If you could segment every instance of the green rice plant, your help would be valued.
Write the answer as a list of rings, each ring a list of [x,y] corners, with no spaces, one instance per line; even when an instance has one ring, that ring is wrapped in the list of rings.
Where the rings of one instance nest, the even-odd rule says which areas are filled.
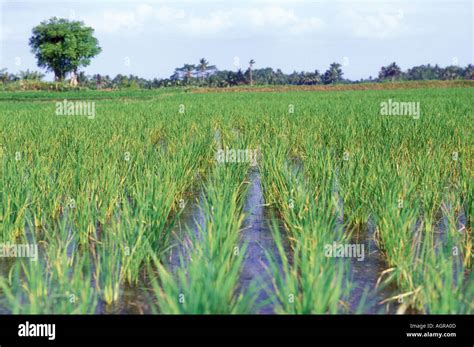
[[[42,261],[18,260],[12,268],[8,277],[0,277],[0,287],[2,295],[0,305],[12,314],[88,314],[96,312],[98,296],[91,283],[92,278],[90,264],[84,257],[75,263],[74,268],[64,281],[55,278],[53,273],[48,268],[46,263]]]
[[[273,223],[273,233],[283,265],[281,270],[277,261],[271,257],[269,270],[274,279],[274,287],[276,298],[276,312],[305,314],[316,313],[337,313],[342,311],[343,301],[347,295],[349,287],[344,274],[346,270],[346,264],[338,259],[329,257],[325,252],[326,248],[336,242],[344,242],[344,236],[339,232],[336,223],[336,213],[337,207],[332,195],[333,179],[331,168],[325,167],[324,157],[304,160],[303,166],[314,160],[308,167],[326,170],[324,175],[320,175],[318,181],[306,181],[304,176],[285,165],[287,154],[286,143],[264,148],[265,157],[262,164],[261,171],[267,173],[264,179],[267,198],[274,202],[285,224],[292,251],[290,264],[282,243],[276,223]]]
[[[472,314],[474,311],[474,279],[472,273],[466,272],[460,261],[447,252],[440,252],[428,258],[424,264],[426,268],[423,280],[423,288],[422,292],[424,305],[423,311],[429,314]]]
[[[247,165],[217,164],[211,173],[205,189],[203,211],[205,218],[205,225],[199,228],[199,232],[196,236],[193,231],[188,228],[188,236],[192,242],[191,248],[186,257],[181,254],[181,266],[175,274],[170,273],[155,256],[153,262],[158,278],[153,281],[153,287],[157,303],[156,310],[161,313],[223,314],[228,313],[250,313],[257,308],[255,304],[256,292],[238,293],[239,274],[245,256],[246,246],[239,245],[239,233],[244,217],[242,212],[243,198],[245,194],[243,183],[247,169]]]
[[[299,243],[295,246],[290,261],[283,244],[278,225],[274,220],[272,228],[274,238],[278,248],[278,255],[284,265],[281,269],[278,261],[270,254],[266,254],[269,261],[269,272],[272,276],[275,294],[272,290],[268,293],[275,296],[275,313],[290,314],[311,314],[338,313],[342,311],[342,300],[348,293],[348,287],[344,288],[344,274],[347,269],[343,260],[331,260],[325,256],[323,247],[316,248],[312,239],[306,239],[306,244]]]
[[[465,228],[459,222],[457,216],[460,209],[455,206],[461,203],[459,192],[458,194],[451,194],[445,198],[446,203],[443,209],[444,220],[439,231],[438,239],[428,256],[424,262],[425,270],[423,282],[423,294],[424,312],[431,314],[468,314],[474,312],[474,279],[466,264],[465,258],[469,256],[470,250],[472,246],[469,234]]]
[[[103,231],[104,237],[94,246],[94,279],[96,288],[99,293],[102,300],[108,305],[115,303],[119,300],[121,289],[121,284],[123,280],[122,263],[122,246],[120,243],[121,239],[114,232],[106,226]]]
[[[370,212],[370,203],[368,191],[370,191],[366,176],[361,174],[361,172],[367,173],[365,167],[367,167],[367,162],[363,157],[363,152],[353,152],[345,151],[342,155],[341,166],[337,180],[341,194],[344,207],[345,217],[345,223],[348,229],[358,231],[362,229],[366,224],[369,218]]]
[[[46,249],[39,248],[38,259],[20,258],[16,259],[7,276],[0,276],[0,288],[4,296],[0,303],[9,312],[16,314],[74,314],[95,313],[98,300],[97,293],[92,286],[92,269],[88,255],[77,254],[67,225],[65,221],[58,226],[59,233],[47,237],[40,245]],[[21,241],[26,242],[33,246],[39,244],[34,237],[28,240]]]
[[[408,173],[401,172],[399,177],[392,177],[388,171],[381,178],[382,183],[378,190],[378,197],[375,206],[374,216],[377,227],[376,234],[379,245],[387,261],[389,268],[381,275],[389,275],[384,279],[388,282],[395,281],[400,293],[395,297],[386,300],[397,300],[406,306],[419,306],[419,300],[422,278],[422,261],[433,234],[429,231],[424,232],[424,221],[419,221],[420,202],[417,198],[415,188]]]
[[[0,97],[0,243],[37,242],[42,252],[37,264],[23,259],[9,259],[1,270],[2,288],[0,299],[11,313],[92,313],[103,309],[99,302],[118,303],[123,285],[139,286],[151,273],[160,312],[256,312],[258,304],[251,305],[253,294],[240,288],[239,273],[245,248],[238,236],[248,167],[239,164],[214,167],[216,148],[261,149],[258,163],[267,207],[274,209],[285,230],[279,242],[281,263],[275,259],[268,270],[275,276],[274,291],[268,293],[278,313],[346,312],[347,291],[352,285],[343,262],[322,255],[324,244],[345,242],[370,219],[377,224],[377,239],[387,266],[381,279],[395,285],[396,294],[387,301],[401,301],[400,312],[409,309],[427,313],[472,313],[472,161],[472,88],[303,92],[297,91],[261,93],[254,92],[193,94],[176,90],[152,91],[6,93]],[[206,178],[204,211],[207,226],[200,233],[211,237],[201,242],[188,232],[196,246],[190,250],[191,260],[184,257],[179,277],[169,274],[164,258],[173,224],[180,216],[181,207],[201,180]],[[96,101],[96,118],[55,115],[55,103],[63,99]],[[421,118],[380,115],[380,103],[389,99],[421,102]],[[441,240],[438,224],[449,214],[448,239]],[[183,292],[187,307],[175,302]],[[458,247],[460,259],[452,257],[452,247]],[[448,200],[451,207],[448,213],[442,211]],[[241,255],[232,255],[237,243]],[[287,301],[290,293],[295,297],[292,305]],[[78,299],[73,305],[67,293]]]

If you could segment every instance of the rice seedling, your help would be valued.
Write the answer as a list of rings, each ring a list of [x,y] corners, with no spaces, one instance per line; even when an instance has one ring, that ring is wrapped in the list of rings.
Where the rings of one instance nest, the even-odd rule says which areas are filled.
[[[95,313],[98,301],[98,295],[92,284],[92,268],[88,255],[76,255],[74,247],[74,241],[65,222],[58,226],[60,233],[49,236],[36,255],[36,259],[31,257],[27,258],[19,258],[10,269],[8,275],[0,276],[0,288],[4,296],[0,302],[0,306],[12,313],[19,314],[74,314]],[[38,245],[34,237],[28,241],[30,245]]]
[[[273,149],[265,148],[268,156],[263,159],[262,172],[268,173],[264,180],[268,199],[274,201],[285,223],[292,250],[292,261],[290,265],[281,241],[280,231],[273,222],[273,232],[283,263],[283,270],[278,267],[274,258],[270,257],[270,270],[273,277],[277,299],[275,311],[279,313],[297,313],[301,314],[318,313],[336,313],[341,312],[341,301],[347,293],[348,285],[344,281],[345,263],[339,259],[328,257],[325,251],[327,247],[344,240],[336,225],[336,206],[332,196],[332,182],[331,167],[324,167],[324,161],[319,158],[313,160],[311,170],[316,167],[320,170],[325,170],[325,174],[320,174],[318,181],[307,182],[304,176],[285,165],[287,156],[287,152],[283,146],[276,144]]]
[[[258,165],[266,206],[276,213],[272,229],[281,262],[270,254],[268,272],[274,280],[268,295],[276,313],[345,313],[351,292],[350,262],[325,255],[325,245],[347,243],[372,220],[376,226],[376,240],[386,265],[380,280],[394,287],[395,294],[385,301],[399,303],[399,312],[448,313],[472,313],[472,264],[472,166],[473,162],[472,139],[472,89],[466,88],[405,90],[242,93],[145,93],[116,91],[109,94],[88,92],[61,95],[68,98],[89,98],[96,103],[96,118],[55,115],[56,93],[42,92],[0,97],[0,242],[38,244],[40,251],[38,262],[9,257],[2,268],[0,302],[7,311],[18,313],[103,313],[103,303],[114,305],[120,302],[125,285],[138,289],[152,281],[154,310],[169,313],[257,313],[257,286],[242,290],[240,276],[247,249],[241,240],[249,162],[216,164],[215,151],[230,149],[259,150]],[[190,229],[186,232],[193,245],[175,274],[167,267],[164,255],[170,246],[170,232],[197,187],[202,188],[204,224],[197,236]],[[418,100],[421,105],[421,118],[380,115],[380,102],[388,100]],[[447,220],[442,232],[439,227],[440,220]]]
[[[153,281],[153,287],[157,302],[157,311],[163,313],[199,313],[203,314],[244,313],[250,313],[256,309],[255,302],[255,294],[250,291],[246,293],[238,293],[237,289],[240,270],[245,256],[246,246],[239,246],[239,233],[244,217],[242,211],[242,198],[245,194],[243,183],[248,165],[234,167],[218,164],[210,174],[204,193],[205,198],[203,208],[205,219],[205,226],[200,228],[198,235],[188,228],[188,238],[192,240],[189,257],[181,256],[181,266],[175,274],[170,273],[155,257],[153,262],[158,278]]]

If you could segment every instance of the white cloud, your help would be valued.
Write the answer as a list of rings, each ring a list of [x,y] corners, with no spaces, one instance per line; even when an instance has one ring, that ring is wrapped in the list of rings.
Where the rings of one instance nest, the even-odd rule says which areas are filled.
[[[348,31],[354,36],[360,38],[376,38],[380,39],[391,38],[399,36],[405,32],[405,12],[399,7],[389,6],[391,7],[383,7],[377,6],[372,8],[358,9],[354,8],[342,11],[342,17],[345,28]]]
[[[293,9],[286,9],[280,6],[273,5],[261,8],[248,10],[246,14],[243,17],[248,19],[253,26],[263,28],[270,28],[274,27],[279,28],[286,28],[288,33],[293,34],[300,34],[320,29],[323,25],[322,19],[313,16],[309,17],[301,17],[297,15]]]
[[[271,5],[247,8],[232,8],[224,10],[214,10],[204,14],[195,14],[179,8],[164,5],[160,6],[140,5],[132,10],[116,10],[106,11],[101,15],[92,15],[85,18],[85,22],[93,27],[100,33],[126,35],[134,35],[141,34],[147,31],[165,33],[187,37],[210,37],[219,35],[260,33],[272,34],[276,32],[272,29],[277,28],[279,33],[285,32],[291,35],[312,31],[321,28],[323,21],[318,17],[302,17],[296,14],[293,9],[287,9],[278,5]]]
[[[263,26],[284,26],[289,24],[293,24],[299,20],[292,9],[287,10],[279,6],[268,6],[261,8],[255,8],[245,11],[246,17],[249,19],[251,24],[258,27]]]
[[[110,12],[105,12],[103,16],[103,24],[98,24],[97,30],[102,30],[108,33],[113,33],[118,31],[122,29],[125,30],[135,30],[140,29],[141,25],[137,20],[135,13],[128,13],[122,12],[112,11]]]
[[[315,17],[311,17],[309,18],[305,18],[301,20],[300,21],[290,28],[290,32],[294,34],[300,34],[306,32],[310,32],[322,28],[324,24],[322,20],[319,18]]]
[[[233,25],[232,19],[229,13],[219,11],[210,14],[207,18],[201,17],[190,17],[189,20],[181,24],[180,29],[183,34],[193,36],[212,35],[223,31],[232,27]]]
[[[185,11],[182,9],[178,9],[173,7],[165,6],[161,6],[157,9],[155,9],[151,6],[148,5],[147,8],[146,13],[151,14],[156,19],[161,22],[168,22],[183,20],[187,18]]]

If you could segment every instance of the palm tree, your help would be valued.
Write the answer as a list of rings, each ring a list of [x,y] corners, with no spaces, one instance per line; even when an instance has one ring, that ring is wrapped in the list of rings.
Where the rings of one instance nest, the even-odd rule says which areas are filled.
[[[46,76],[42,73],[37,71],[31,71],[28,69],[25,71],[20,71],[18,75],[18,77],[22,80],[35,80],[39,81]]]
[[[0,69],[0,82],[4,84],[17,80],[18,78],[16,75],[12,74],[9,73],[6,68],[2,68],[4,69]]]
[[[196,70],[196,66],[192,64],[184,64],[183,67],[175,69],[175,73],[178,73],[178,75],[183,76],[184,76],[184,80],[187,84],[190,81],[194,74]]]
[[[253,85],[253,79],[252,70],[254,63],[255,65],[255,60],[253,59],[252,58],[249,62],[249,73],[250,85]]]
[[[185,73],[185,77],[188,79],[192,78],[194,71],[196,70],[196,66],[193,64],[185,64],[182,69]]]
[[[216,68],[217,67],[213,65],[209,65],[209,63],[205,58],[201,58],[197,67],[199,71],[199,73],[201,77],[201,84],[205,83],[204,82],[204,78],[208,71],[211,70],[215,70]]]

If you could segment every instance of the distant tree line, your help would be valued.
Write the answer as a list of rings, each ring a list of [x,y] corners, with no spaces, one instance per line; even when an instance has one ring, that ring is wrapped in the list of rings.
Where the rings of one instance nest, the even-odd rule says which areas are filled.
[[[71,88],[112,89],[124,88],[137,89],[144,88],[177,87],[181,86],[192,87],[226,87],[244,85],[310,85],[346,83],[379,82],[401,80],[437,80],[474,79],[474,66],[470,64],[464,68],[455,65],[442,68],[437,65],[422,65],[403,71],[395,62],[381,68],[377,77],[352,81],[343,77],[342,65],[335,62],[331,64],[323,74],[318,71],[284,73],[279,69],[267,68],[254,68],[257,63],[253,58],[249,61],[247,67],[236,71],[228,70],[220,70],[203,58],[196,64],[186,64],[175,69],[170,78],[158,79],[146,79],[138,76],[118,74],[114,77],[98,74],[90,76],[79,70],[88,66],[91,62],[102,50],[98,41],[94,36],[94,29],[86,26],[83,22],[53,17],[33,27],[29,43],[32,52],[35,56],[39,67],[54,73],[55,83],[43,82],[44,73],[28,70],[13,74],[4,69],[0,69],[0,82],[3,89],[52,89],[61,90]],[[68,75],[69,81],[65,81]]]
[[[448,66],[444,68],[437,65],[425,65],[415,66],[403,72],[395,62],[381,68],[377,77],[352,81],[343,77],[342,65],[333,62],[323,74],[316,70],[312,72],[298,71],[287,74],[278,69],[268,68],[253,68],[256,63],[252,58],[246,70],[239,69],[235,71],[229,70],[219,70],[215,65],[211,65],[204,57],[197,64],[185,64],[181,67],[176,68],[170,78],[158,79],[147,79],[132,75],[125,75],[119,74],[113,77],[99,74],[87,75],[82,71],[76,74],[77,82],[81,87],[96,89],[115,89],[119,88],[144,89],[185,86],[190,87],[226,87],[244,85],[314,85],[344,83],[383,82],[400,81],[439,80],[452,80],[461,79],[474,80],[474,65],[470,64],[465,67],[455,66]],[[5,69],[0,69],[0,81],[4,86],[12,83],[27,82],[39,82],[46,76],[40,72],[27,70],[14,74],[10,73]]]

